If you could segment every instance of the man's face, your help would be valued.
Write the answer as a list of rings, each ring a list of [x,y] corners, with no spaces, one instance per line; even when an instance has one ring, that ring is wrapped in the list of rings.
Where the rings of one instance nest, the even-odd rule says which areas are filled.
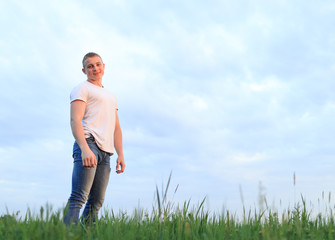
[[[87,76],[89,80],[95,81],[96,80],[101,80],[104,73],[105,65],[100,58],[101,57],[95,56],[94,56],[86,59],[84,63],[84,67],[82,70]]]

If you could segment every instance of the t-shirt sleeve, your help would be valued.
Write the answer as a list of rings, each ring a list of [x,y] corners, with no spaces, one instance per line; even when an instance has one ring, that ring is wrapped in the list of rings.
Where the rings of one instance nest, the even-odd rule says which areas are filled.
[[[75,87],[72,91],[70,95],[70,101],[71,103],[76,100],[83,100],[81,101],[87,102],[88,98],[88,92],[86,87],[82,85],[78,85],[80,86]]]

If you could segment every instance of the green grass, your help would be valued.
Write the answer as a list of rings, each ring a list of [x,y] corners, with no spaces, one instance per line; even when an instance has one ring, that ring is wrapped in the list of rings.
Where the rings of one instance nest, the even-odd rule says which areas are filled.
[[[326,212],[312,217],[311,210],[307,209],[305,200],[301,195],[301,200],[293,207],[280,213],[272,210],[267,207],[261,211],[251,210],[247,211],[239,218],[227,210],[219,214],[212,214],[204,208],[205,198],[198,205],[190,206],[190,201],[185,201],[182,206],[176,205],[171,201],[167,200],[167,193],[171,178],[171,174],[167,186],[160,192],[156,188],[154,206],[150,211],[137,208],[131,215],[121,212],[115,214],[113,210],[105,210],[99,220],[93,225],[77,225],[65,226],[62,220],[64,215],[63,209],[54,211],[50,205],[40,208],[40,212],[33,214],[28,210],[25,217],[20,217],[18,213],[1,215],[0,220],[0,239],[79,239],[167,239],[263,239],[335,239],[335,230],[334,217],[332,208],[328,207]]]
[[[153,209],[150,214],[146,211],[137,209],[130,216],[124,213],[113,214],[113,211],[106,211],[95,225],[88,226],[84,226],[80,224],[67,227],[63,224],[62,219],[63,214],[62,210],[53,211],[50,206],[42,207],[39,214],[33,215],[28,211],[26,217],[22,219],[14,214],[11,215],[7,214],[0,217],[0,239],[335,239],[335,230],[334,217],[331,213],[326,216],[319,215],[313,219],[307,210],[303,200],[303,203],[286,212],[279,215],[276,212],[266,211],[259,213],[249,211],[240,219],[230,214],[228,210],[220,215],[211,215],[203,209],[203,204],[199,204],[198,208],[189,209],[189,202],[185,202],[182,208],[176,207],[170,211],[164,211],[168,209]]]

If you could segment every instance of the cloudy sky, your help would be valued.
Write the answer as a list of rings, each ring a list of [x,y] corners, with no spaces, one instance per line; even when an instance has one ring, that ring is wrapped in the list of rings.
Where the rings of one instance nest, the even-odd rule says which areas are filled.
[[[334,125],[335,115],[335,31],[335,3],[331,1],[246,0],[180,1],[167,1],[101,0],[96,2],[75,0],[53,1],[48,0],[10,1],[0,0],[0,16],[2,33],[0,39],[1,92],[0,97],[0,194],[0,215],[8,210],[24,212],[27,207],[36,209],[48,202],[56,208],[64,206],[71,191],[72,153],[73,138],[69,124],[69,95],[73,87],[86,79],[81,70],[81,58],[89,51],[99,52],[106,65],[104,85],[118,97],[120,124],[123,131],[126,172],[120,176],[112,172],[104,207],[130,211],[138,206],[151,209],[156,184],[160,190],[166,183],[171,171],[170,198],[181,203],[190,199],[195,204],[207,196],[206,206],[212,211],[224,209],[238,211],[244,203],[246,207],[259,207],[258,198],[263,194],[274,207],[293,205],[301,194],[314,204],[326,192],[334,191],[335,147]],[[296,185],[292,180],[296,173]],[[173,193],[178,184],[178,191]]]

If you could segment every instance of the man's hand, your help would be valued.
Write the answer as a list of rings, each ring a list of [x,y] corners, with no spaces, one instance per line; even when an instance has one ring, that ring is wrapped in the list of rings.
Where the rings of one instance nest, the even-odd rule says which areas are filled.
[[[94,153],[89,149],[88,149],[84,151],[82,151],[82,155],[81,155],[84,168],[85,167],[92,167],[92,168],[96,166],[97,164],[96,157]]]
[[[119,174],[124,172],[125,166],[124,158],[121,154],[121,156],[118,156],[116,166],[116,173]],[[120,168],[121,166],[121,170]]]

